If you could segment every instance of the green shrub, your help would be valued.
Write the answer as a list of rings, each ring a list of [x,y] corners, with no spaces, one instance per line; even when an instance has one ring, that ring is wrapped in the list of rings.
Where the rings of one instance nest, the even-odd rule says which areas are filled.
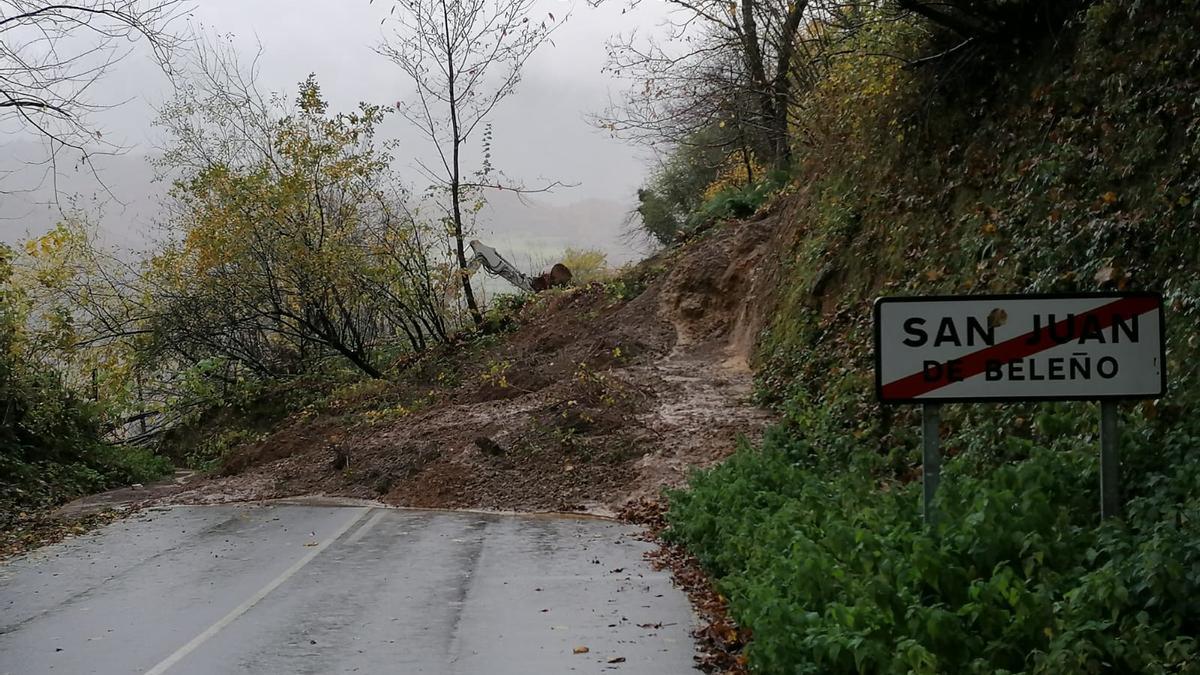
[[[637,210],[638,215],[641,219],[642,227],[651,238],[661,244],[669,244],[674,241],[677,235],[682,229],[682,219],[678,212],[681,209],[662,193],[661,189],[653,187],[647,187],[637,190],[637,196],[639,203]]]
[[[123,447],[96,443],[88,446],[77,448],[68,453],[69,459],[48,460],[44,459],[27,461],[10,452],[0,452],[0,526],[8,526],[19,512],[57,506],[77,497],[116,487],[149,482],[170,472],[172,466],[169,460],[144,448]]]
[[[148,448],[105,445],[96,448],[97,464],[106,484],[117,486],[148,482],[171,472],[173,468],[171,461]]]
[[[608,296],[621,301],[627,301],[632,300],[642,294],[651,282],[663,272],[664,268],[660,265],[641,264],[622,268],[615,276],[603,282],[603,286]]]
[[[523,308],[531,301],[530,293],[503,293],[493,296],[484,314],[484,323],[480,330],[481,333],[490,335],[504,332],[517,328],[517,318]]]
[[[672,493],[668,536],[685,543],[716,576],[737,620],[754,631],[749,660],[757,673],[980,673],[1200,672],[1200,655],[1194,638],[1200,628],[1200,545],[1200,466],[1179,454],[1168,471],[1138,477],[1125,523],[1098,524],[1095,452],[1033,448],[1028,460],[999,466],[981,475],[957,474],[951,462],[936,504],[942,517],[935,531],[926,531],[920,519],[920,484],[880,480],[879,462],[869,450],[850,463],[820,453],[805,440],[776,429],[759,449],[744,447],[724,465],[694,477],[689,491]],[[1177,438],[1194,443],[1195,437],[1176,431]]]
[[[230,452],[244,445],[260,440],[266,434],[238,426],[222,430],[215,434],[207,436],[189,450],[186,456],[186,465],[190,467],[201,471],[210,472],[217,470],[228,456]]]
[[[689,216],[703,205],[707,188],[719,177],[729,160],[730,154],[738,149],[740,141],[732,127],[714,125],[698,131],[674,148],[637,194],[639,202],[637,213],[641,221],[640,225],[653,240],[663,244],[671,244],[688,226]]]
[[[724,188],[705,201],[689,215],[685,222],[685,229],[693,229],[709,222],[731,219],[745,218],[751,216],[765,203],[769,196],[787,183],[789,177],[783,172],[775,172],[766,177],[744,186]]]

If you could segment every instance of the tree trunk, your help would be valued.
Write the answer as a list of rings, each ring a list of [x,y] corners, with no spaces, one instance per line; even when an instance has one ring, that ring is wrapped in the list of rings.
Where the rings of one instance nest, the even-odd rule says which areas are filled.
[[[465,251],[460,198],[461,188],[459,174],[459,142],[455,140],[453,152],[453,176],[451,186],[456,253],[465,297],[473,321],[476,326],[483,324],[483,318],[475,297],[471,283]]]
[[[461,204],[460,150],[463,139],[460,132],[458,114],[458,103],[456,93],[456,75],[448,17],[448,11],[443,0],[443,16],[445,29],[447,66],[448,95],[451,120],[452,142],[451,189],[453,221],[457,260],[465,297],[472,319],[476,327],[482,326],[483,319],[471,285],[464,245],[464,231],[462,219]]]
[[[373,379],[384,379],[383,374],[376,368],[361,354],[348,348],[340,342],[336,342],[330,345],[344,356],[363,372]]]
[[[796,40],[804,13],[808,5],[808,0],[796,0],[791,6],[781,29],[782,34],[777,56],[776,70],[772,87],[774,102],[772,109],[774,116],[771,121],[773,152],[773,168],[787,170],[791,163],[791,151],[788,124],[789,111],[792,95],[792,79],[796,49]]]
[[[776,164],[777,145],[773,137],[775,129],[774,121],[776,116],[773,82],[767,75],[756,20],[754,13],[757,0],[740,0],[741,18],[741,35],[743,58],[750,76],[754,97],[758,103],[758,126],[760,130],[756,132],[758,150],[762,151],[762,158],[772,166]]]
[[[786,170],[790,168],[791,162],[791,150],[788,125],[788,111],[790,94],[789,77],[788,73],[782,73],[774,91],[775,103],[772,110],[773,116],[770,121],[772,153],[772,168]]]

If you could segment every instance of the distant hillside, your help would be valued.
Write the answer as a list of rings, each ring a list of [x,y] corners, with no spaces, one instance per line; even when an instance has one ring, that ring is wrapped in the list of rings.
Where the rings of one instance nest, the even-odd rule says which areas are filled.
[[[124,248],[138,248],[154,238],[155,221],[166,184],[154,181],[154,171],[145,153],[95,157],[95,173],[70,161],[59,162],[56,183],[44,167],[29,164],[45,155],[41,147],[33,143],[12,143],[0,146],[0,176],[4,176],[0,194],[0,242],[10,243],[47,231],[60,219],[60,209],[75,206],[100,213],[100,225],[112,244]],[[629,204],[589,197],[585,189],[576,187],[551,196],[522,197],[508,192],[493,192],[478,222],[478,237],[498,248],[518,266],[529,271],[553,264],[565,248],[590,248],[604,251],[613,266],[640,259],[649,251],[639,242],[630,243],[625,236],[627,219],[635,204],[631,194]]]
[[[649,252],[644,242],[630,239],[627,235],[629,214],[634,208],[632,196],[629,205],[611,200],[588,198],[562,205],[551,204],[539,198],[520,198],[515,194],[502,192],[490,195],[488,205],[481,214],[478,236],[511,256],[515,264],[525,267],[525,262],[535,263],[535,267],[555,260],[541,260],[548,256],[553,258],[567,248],[590,248],[606,251],[610,263],[616,265],[640,259]]]
[[[144,154],[133,154],[93,157],[92,167],[78,163],[75,157],[61,157],[54,172],[51,166],[38,164],[47,156],[39,143],[15,142],[0,145],[0,242],[10,243],[45,232],[60,219],[62,210],[76,207],[101,214],[100,225],[114,246],[138,248],[151,238],[154,219],[164,188],[163,184],[154,182],[154,171]]]

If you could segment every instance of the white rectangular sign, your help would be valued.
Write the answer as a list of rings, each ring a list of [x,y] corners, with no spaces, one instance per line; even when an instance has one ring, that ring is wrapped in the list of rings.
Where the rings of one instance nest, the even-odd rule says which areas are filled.
[[[1150,293],[1117,293],[1109,294],[879,298],[874,306],[876,386],[878,398],[886,403],[1003,400],[1083,400],[1160,397],[1166,388],[1164,325],[1161,295]]]

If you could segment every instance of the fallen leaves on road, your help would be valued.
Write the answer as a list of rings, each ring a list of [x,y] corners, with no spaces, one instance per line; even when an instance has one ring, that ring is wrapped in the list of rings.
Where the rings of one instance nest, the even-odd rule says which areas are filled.
[[[578,646],[573,649],[573,654],[586,654],[591,650],[586,646]]]
[[[64,540],[69,537],[80,535],[104,526],[138,510],[132,509],[120,511],[110,509],[97,513],[89,514],[81,517],[59,518],[51,516],[49,512],[21,512],[0,531],[0,560],[24,554],[34,549]]]
[[[738,627],[729,616],[727,600],[717,592],[696,558],[681,546],[662,541],[659,535],[668,526],[665,517],[666,505],[658,500],[644,498],[627,506],[620,515],[622,520],[643,525],[647,528],[647,540],[658,544],[659,548],[646,555],[656,569],[670,569],[677,586],[686,592],[700,618],[701,627],[692,632],[698,643],[699,654],[695,658],[699,669],[707,673],[720,673],[724,675],[744,675],[748,672],[744,649],[751,637],[749,629]],[[659,628],[662,624],[638,624],[642,628]]]

